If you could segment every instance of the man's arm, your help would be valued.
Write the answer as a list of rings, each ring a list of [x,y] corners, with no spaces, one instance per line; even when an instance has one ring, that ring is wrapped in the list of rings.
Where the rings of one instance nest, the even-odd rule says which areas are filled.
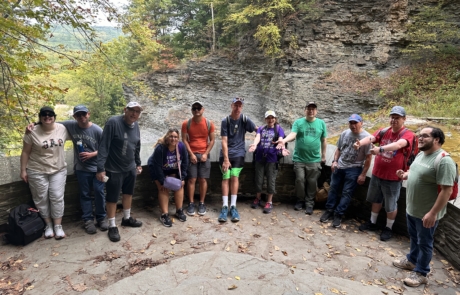
[[[326,162],[326,158],[327,144],[327,140],[325,137],[321,139],[321,162],[324,163]]]
[[[213,147],[215,143],[215,134],[214,132],[210,132],[209,135],[209,140],[210,140],[208,144],[206,150],[204,155],[203,153],[201,160],[202,162],[206,162],[207,158],[208,158],[209,154]],[[212,127],[211,130],[213,130]],[[211,124],[213,124],[212,122]]]
[[[376,142],[376,137],[372,135],[365,137],[360,140],[356,140],[356,141],[353,146],[355,150],[358,150],[361,146],[365,146]]]
[[[452,186],[449,186],[441,185],[441,190],[439,193],[435,203],[429,212],[425,214],[423,218],[422,217],[423,225],[426,228],[432,228],[435,224],[437,217],[437,215],[446,205],[452,192]]]
[[[405,139],[400,139],[397,141],[384,146],[378,147],[374,147],[370,150],[371,154],[376,155],[382,152],[395,151],[405,147],[408,145],[408,141]]]
[[[189,155],[189,159],[191,163],[195,164],[197,163],[197,159],[190,147],[189,141],[189,137],[187,129],[187,121],[184,121],[182,124],[181,130],[182,132],[181,137],[187,151]]]
[[[279,139],[277,142],[277,149],[283,149],[285,145],[285,143],[290,142],[296,139],[297,132],[291,132],[289,135],[284,138]]]
[[[255,136],[254,142],[250,145],[249,146],[249,150],[247,151],[251,152],[254,152],[256,150],[258,143],[259,145],[260,139],[260,133],[257,133],[256,138]]]
[[[339,148],[337,148],[334,154],[334,157],[332,162],[331,167],[332,172],[334,172],[334,170],[338,168],[338,161],[340,157],[341,153]]]
[[[357,181],[360,185],[364,184],[364,183],[366,179],[366,175],[370,167],[370,165],[372,160],[372,156],[373,155],[369,154],[365,156],[367,157],[366,158],[364,164],[363,169],[361,173],[358,177]]]
[[[222,139],[222,147],[223,161],[222,168],[225,173],[230,167],[230,164],[228,154],[228,137],[226,136],[222,136],[221,141]]]

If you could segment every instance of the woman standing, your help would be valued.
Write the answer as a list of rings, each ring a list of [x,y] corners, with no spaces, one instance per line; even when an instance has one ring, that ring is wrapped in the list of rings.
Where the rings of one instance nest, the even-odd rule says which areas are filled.
[[[169,189],[164,186],[166,177],[173,177],[181,181],[181,185],[179,189],[174,192],[174,199],[176,207],[176,213],[175,215],[180,221],[185,222],[186,218],[182,208],[183,204],[184,188],[185,181],[188,164],[189,163],[188,156],[185,146],[182,142],[179,142],[179,131],[175,128],[170,128],[166,134],[157,142],[155,149],[148,161],[148,165],[152,180],[154,181],[158,189],[158,194],[161,213],[160,220],[165,227],[172,227],[172,222],[168,214],[169,196],[170,189]]]
[[[276,141],[285,137],[284,131],[276,121],[276,115],[274,111],[267,111],[265,114],[266,125],[258,128],[255,140],[249,147],[249,152],[255,152],[255,172],[256,192],[257,190],[256,198],[251,206],[254,210],[260,206],[262,187],[265,174],[267,178],[267,201],[263,210],[264,213],[271,213],[273,208],[272,201],[273,194],[275,193],[275,185],[278,168],[278,156],[281,155],[285,156],[289,155],[289,151],[285,149],[279,150],[276,147]]]
[[[56,117],[54,110],[50,107],[41,107],[39,114],[39,122],[30,133],[24,135],[22,152],[20,160],[21,164],[21,179],[28,183],[30,188],[35,205],[46,223],[45,232],[45,238],[50,238],[63,239],[65,236],[61,223],[64,212],[64,195],[67,172],[67,166],[65,159],[64,144],[66,140],[70,139],[66,129],[63,125],[55,123]]]

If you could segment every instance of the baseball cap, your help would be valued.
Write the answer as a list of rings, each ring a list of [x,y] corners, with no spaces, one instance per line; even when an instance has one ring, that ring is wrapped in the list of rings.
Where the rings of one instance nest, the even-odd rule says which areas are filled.
[[[362,117],[357,114],[353,114],[349,117],[348,121],[350,122],[352,121],[357,122],[361,122],[363,121]]]
[[[48,106],[44,106],[46,107],[42,107],[40,110],[39,115],[42,115],[49,112],[50,113],[52,113],[55,117],[56,115],[53,108],[52,108]]]
[[[265,113],[265,118],[269,117],[270,116],[274,116],[272,117],[276,118],[276,113],[273,111],[270,110]]]
[[[190,105],[192,106],[196,104],[199,104],[202,108],[203,106],[203,104],[199,101],[195,101]]]
[[[403,117],[407,116],[406,115],[405,109],[401,106],[396,106],[391,109],[390,115],[398,115]]]
[[[315,102],[311,101],[309,102],[307,102],[306,107],[311,106],[309,105],[314,105],[315,107],[316,108],[317,108],[317,104]]]
[[[244,98],[241,98],[237,97],[232,99],[232,103],[241,102],[243,105],[244,103]]]
[[[143,109],[139,103],[137,102],[129,102],[126,106],[126,108],[133,108],[138,107],[142,112],[143,110]]]
[[[73,111],[73,115],[74,115],[79,112],[84,112],[88,113],[89,112],[88,108],[84,105],[78,105],[74,107]]]

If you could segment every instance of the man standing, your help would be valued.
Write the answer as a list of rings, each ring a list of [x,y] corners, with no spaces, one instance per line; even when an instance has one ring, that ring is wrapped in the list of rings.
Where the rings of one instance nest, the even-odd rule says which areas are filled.
[[[236,207],[237,194],[239,186],[239,175],[244,166],[245,146],[245,135],[247,131],[251,133],[256,130],[256,126],[251,120],[241,113],[243,108],[244,98],[233,98],[231,106],[232,111],[231,115],[223,119],[221,125],[222,148],[219,160],[223,176],[222,185],[222,192],[223,206],[217,221],[223,222],[227,222],[228,208],[228,193],[231,192],[231,200],[230,209],[231,221],[236,222],[240,220],[240,217]]]
[[[317,181],[321,173],[322,168],[321,163],[325,163],[326,158],[327,140],[326,142],[327,132],[326,125],[324,121],[316,117],[318,110],[315,102],[307,102],[305,109],[305,118],[299,118],[294,122],[291,133],[287,137],[282,140],[278,141],[278,148],[283,148],[286,142],[296,140],[293,158],[294,166],[294,170],[296,175],[295,186],[297,201],[294,207],[295,210],[302,210],[304,204],[306,208],[305,213],[309,215],[313,214],[314,200],[317,189]],[[305,181],[307,184],[307,188],[305,188]]]
[[[355,150],[353,146],[356,141],[371,135],[362,128],[363,122],[362,117],[356,114],[352,114],[349,118],[349,129],[345,130],[340,136],[337,142],[337,149],[335,153],[331,168],[332,172],[331,183],[326,204],[326,210],[320,218],[320,222],[326,222],[333,216],[333,227],[340,227],[342,218],[350,202],[357,184],[364,184],[367,172],[370,166],[372,156],[370,152],[371,145],[362,146],[359,150]],[[342,197],[337,205],[339,189],[343,183]]]
[[[109,223],[108,236],[111,241],[116,242],[120,240],[119,232],[115,222],[115,214],[120,191],[122,192],[123,218],[121,224],[122,226],[141,227],[143,222],[137,220],[130,216],[132,200],[136,176],[142,172],[140,156],[140,130],[137,122],[143,109],[139,103],[130,101],[124,109],[124,114],[111,117],[106,123],[104,128],[97,158],[97,179],[104,182],[106,175],[108,178],[106,189],[107,214]]]
[[[381,241],[388,241],[392,236],[392,229],[397,213],[397,202],[399,198],[402,183],[395,172],[400,169],[407,170],[407,159],[411,151],[415,136],[413,132],[404,127],[404,123],[406,119],[406,113],[403,107],[399,106],[394,106],[390,113],[390,127],[377,130],[374,134],[358,141],[354,145],[355,149],[373,143],[379,143],[379,147],[371,147],[371,154],[376,155],[370,183],[366,200],[372,203],[371,214],[370,220],[360,226],[359,230],[364,231],[368,230],[372,231],[379,230],[376,224],[378,215],[382,207],[382,202],[384,202],[387,215],[387,220],[386,225],[380,236]]]
[[[215,128],[214,123],[207,119],[203,116],[204,110],[203,104],[199,101],[194,101],[191,108],[193,118],[184,121],[182,125],[182,141],[185,145],[190,157],[190,165],[187,174],[188,175],[187,188],[190,203],[187,209],[187,214],[193,216],[195,213],[195,207],[194,200],[195,186],[197,178],[199,182],[200,199],[198,207],[198,215],[205,215],[206,211],[206,207],[204,203],[207,190],[207,180],[210,176],[211,164],[209,154],[215,142]]]
[[[399,168],[396,173],[402,179],[407,179],[406,200],[406,214],[408,230],[410,237],[410,251],[405,258],[393,262],[394,266],[412,271],[410,275],[404,279],[404,283],[409,286],[415,287],[428,282],[426,277],[430,270],[430,262],[432,257],[434,237],[435,230],[440,220],[446,213],[446,206],[452,191],[454,180],[457,176],[456,166],[453,160],[449,156],[445,156],[445,151],[441,150],[445,139],[443,131],[438,128],[427,126],[421,130],[418,139],[418,146],[421,153],[418,154],[411,166],[409,171],[405,172]],[[438,186],[441,188],[438,193]]]

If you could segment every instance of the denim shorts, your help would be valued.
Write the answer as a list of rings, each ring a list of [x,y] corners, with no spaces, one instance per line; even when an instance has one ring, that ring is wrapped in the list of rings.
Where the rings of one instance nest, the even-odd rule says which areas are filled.
[[[390,213],[397,210],[397,202],[399,198],[401,189],[402,183],[401,181],[397,181],[385,180],[372,175],[371,178],[366,199],[368,202],[381,204],[383,201],[386,213]]]

